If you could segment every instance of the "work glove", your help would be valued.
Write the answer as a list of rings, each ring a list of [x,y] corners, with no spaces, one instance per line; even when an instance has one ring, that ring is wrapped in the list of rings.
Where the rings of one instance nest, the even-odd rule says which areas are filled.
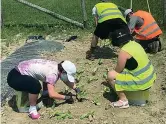
[[[75,103],[74,102],[74,98],[73,100],[72,95],[65,95],[65,99],[64,99],[66,103],[71,104]]]
[[[95,59],[95,55],[94,52],[96,48],[97,47],[91,47],[90,50],[89,49],[86,53],[86,59],[88,59],[92,61]]]
[[[76,88],[74,89],[77,95],[79,93],[81,92],[80,89],[81,88]]]

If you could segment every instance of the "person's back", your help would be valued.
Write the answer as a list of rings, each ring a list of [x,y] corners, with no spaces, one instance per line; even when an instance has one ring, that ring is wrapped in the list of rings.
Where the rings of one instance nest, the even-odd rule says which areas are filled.
[[[126,22],[124,17],[123,16],[121,12],[118,8],[117,5],[113,4],[115,3],[101,2],[103,3],[99,3],[95,5],[96,11],[96,13],[98,17],[98,23],[102,23],[102,22],[110,19],[114,19],[119,18],[123,20],[125,22]]]
[[[159,37],[162,33],[161,29],[160,28],[155,20],[151,14],[145,11],[139,10],[138,11],[134,13],[132,10],[133,9],[127,9],[124,14],[128,23],[128,26],[131,32],[135,37],[135,39],[146,51],[147,52],[152,53],[156,53],[161,50],[161,42]]]
[[[122,47],[121,50],[122,50],[128,53],[136,60],[137,64],[138,64],[136,68],[132,70],[130,70],[126,68],[125,69],[127,70],[123,71],[129,74],[132,74],[134,76],[133,80],[138,84],[143,85],[136,88],[138,90],[144,90],[152,86],[155,79],[156,79],[156,75],[154,71],[154,68],[149,59],[147,55],[142,46],[138,43],[134,41],[131,41],[129,42]]]
[[[151,14],[145,11],[140,10],[136,12],[132,15],[137,16],[143,19],[143,24],[140,28],[136,29],[138,28],[135,28],[136,35],[136,39],[143,40],[148,40],[153,39],[153,38],[162,34],[162,32],[160,28],[155,20]]]

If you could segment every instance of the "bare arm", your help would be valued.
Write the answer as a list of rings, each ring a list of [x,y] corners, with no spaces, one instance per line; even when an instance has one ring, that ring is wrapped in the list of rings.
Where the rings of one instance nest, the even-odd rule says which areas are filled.
[[[96,15],[94,18],[95,22],[95,26],[97,26],[98,22],[98,17]]]
[[[123,71],[125,67],[127,60],[127,59],[131,58],[131,55],[130,55],[126,52],[122,50],[119,52],[117,64],[115,70],[115,71],[119,73]]]
[[[54,86],[48,83],[47,85],[48,89],[49,97],[55,99],[64,100],[65,98],[65,96],[60,94],[56,92],[55,91]]]
[[[130,20],[128,24],[128,26],[130,30],[131,34],[133,33],[138,22],[138,17],[136,16],[131,16]]]

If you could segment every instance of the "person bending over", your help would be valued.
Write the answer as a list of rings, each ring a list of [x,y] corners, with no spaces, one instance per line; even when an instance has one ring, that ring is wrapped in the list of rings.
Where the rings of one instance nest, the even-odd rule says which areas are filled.
[[[30,59],[32,60],[28,60],[20,62],[19,64],[8,73],[7,79],[8,85],[17,91],[21,91],[28,92],[29,94],[29,101],[30,105],[29,112],[29,116],[33,119],[37,119],[41,116],[40,115],[37,111],[36,104],[38,97],[39,94],[42,88],[40,82],[38,81],[42,81],[43,82],[43,86],[46,86],[46,88],[45,88],[43,87],[44,90],[47,89],[49,97],[55,99],[63,100],[67,100],[71,99],[71,96],[63,95],[60,94],[55,91],[54,87],[57,81],[60,79],[68,86],[74,90],[76,91],[76,93],[80,92],[79,88],[76,87],[75,82],[74,74],[76,73],[76,66],[70,61],[66,60],[59,63],[55,62],[57,61],[53,61],[42,59]],[[44,91],[43,92],[47,92],[47,91]]]

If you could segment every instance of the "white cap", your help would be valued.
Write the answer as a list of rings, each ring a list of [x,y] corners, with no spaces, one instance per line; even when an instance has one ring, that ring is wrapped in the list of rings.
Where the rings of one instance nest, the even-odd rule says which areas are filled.
[[[127,9],[127,11],[126,9],[124,13],[125,17],[126,19],[126,17],[129,13],[133,12],[132,9]]]
[[[67,76],[69,81],[71,82],[75,82],[74,74],[76,73],[76,68],[75,64],[70,61],[66,60],[62,63],[62,65],[63,69],[67,72]]]

